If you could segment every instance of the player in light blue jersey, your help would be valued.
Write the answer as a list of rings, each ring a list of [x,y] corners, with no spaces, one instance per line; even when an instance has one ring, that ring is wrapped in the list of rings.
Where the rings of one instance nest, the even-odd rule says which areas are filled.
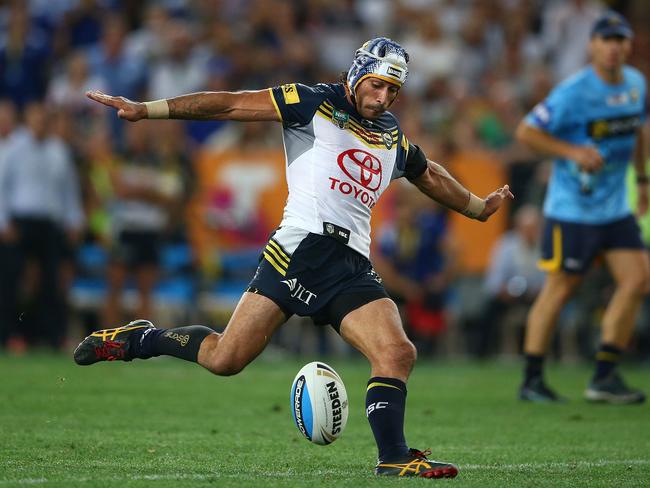
[[[632,31],[627,21],[618,13],[608,12],[593,25],[590,42],[591,64],[554,88],[547,98],[531,111],[517,129],[517,138],[535,150],[551,155],[555,159],[544,206],[545,225],[540,266],[549,273],[545,285],[529,312],[525,344],[526,364],[524,381],[519,393],[520,399],[532,401],[559,401],[564,400],[545,385],[542,372],[543,360],[560,311],[579,285],[585,272],[596,256],[602,255],[616,283],[616,290],[603,316],[601,344],[596,357],[595,373],[585,392],[586,400],[622,404],[639,403],[645,400],[644,394],[625,385],[616,366],[631,337],[637,313],[650,284],[650,264],[640,237],[639,228],[627,202],[625,176],[630,160],[636,165],[639,196],[639,213],[645,213],[648,206],[648,178],[645,171],[643,140],[640,136],[646,97],[646,81],[639,71],[624,64],[631,48]]]

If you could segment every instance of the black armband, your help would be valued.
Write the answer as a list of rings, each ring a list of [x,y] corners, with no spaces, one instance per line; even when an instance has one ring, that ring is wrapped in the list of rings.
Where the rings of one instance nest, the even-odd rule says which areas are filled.
[[[428,166],[427,159],[424,153],[418,145],[409,144],[409,148],[404,175],[408,180],[414,180],[424,173]]]

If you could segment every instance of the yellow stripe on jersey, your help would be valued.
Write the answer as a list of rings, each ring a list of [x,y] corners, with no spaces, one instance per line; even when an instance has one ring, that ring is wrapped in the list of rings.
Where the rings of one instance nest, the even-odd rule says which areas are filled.
[[[558,225],[554,225],[552,232],[552,239],[553,257],[550,259],[538,261],[538,268],[544,271],[553,272],[560,270],[562,259],[562,236],[561,227]]]
[[[283,259],[276,251],[274,248],[267,244],[265,248],[265,250],[275,258],[277,264],[281,266],[286,269],[288,268],[288,260]]]
[[[361,136],[358,132],[348,127],[347,131],[364,144],[366,147],[371,148],[382,149],[386,149],[386,147],[383,143],[374,143],[369,141],[365,138]],[[319,116],[327,120],[331,121],[331,116],[326,115],[323,111],[319,110],[316,112]]]
[[[295,83],[291,84],[286,84],[281,87],[284,98],[284,100],[287,105],[291,104],[295,104],[300,102],[299,94]]]
[[[271,97],[272,102],[279,117],[280,122],[281,121],[283,120],[282,115],[280,111],[274,96],[272,88],[270,88],[268,89]]]
[[[402,137],[401,144],[407,155],[408,155],[409,147],[409,143],[405,135],[403,133]]]
[[[268,244],[274,246],[272,247],[276,248],[280,255],[288,262],[290,261],[290,257],[285,253],[279,244],[272,240],[270,240]]]
[[[279,266],[275,261],[273,257],[266,252],[263,252],[263,255],[266,260],[283,276],[287,275],[286,274],[286,271]]]
[[[330,115],[332,114],[333,110],[333,106],[326,101],[325,101],[318,107],[321,108],[327,113]]]

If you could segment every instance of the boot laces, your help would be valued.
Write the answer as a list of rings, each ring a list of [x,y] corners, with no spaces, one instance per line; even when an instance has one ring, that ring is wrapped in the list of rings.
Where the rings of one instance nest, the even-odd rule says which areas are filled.
[[[432,452],[430,448],[428,448],[423,451],[421,451],[417,449],[411,448],[409,451],[411,455],[419,459],[427,460],[427,456],[431,455]]]

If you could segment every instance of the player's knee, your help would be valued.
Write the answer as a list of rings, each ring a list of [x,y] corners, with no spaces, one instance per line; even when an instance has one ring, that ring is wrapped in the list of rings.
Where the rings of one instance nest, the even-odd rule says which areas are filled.
[[[399,371],[403,371],[410,372],[417,358],[417,351],[414,345],[409,341],[405,341],[390,348],[390,352],[385,353],[383,362],[392,369]]]
[[[630,299],[642,299],[646,295],[647,291],[645,283],[641,281],[637,281],[624,284],[619,286],[617,291],[622,293]]]
[[[212,373],[221,376],[232,376],[237,374],[243,370],[249,362],[233,354],[219,354],[214,359],[210,361],[208,368]]]
[[[618,288],[623,291],[632,296],[645,296],[650,290],[650,272],[645,269],[641,269],[632,275],[627,276],[625,280],[618,284]]]

